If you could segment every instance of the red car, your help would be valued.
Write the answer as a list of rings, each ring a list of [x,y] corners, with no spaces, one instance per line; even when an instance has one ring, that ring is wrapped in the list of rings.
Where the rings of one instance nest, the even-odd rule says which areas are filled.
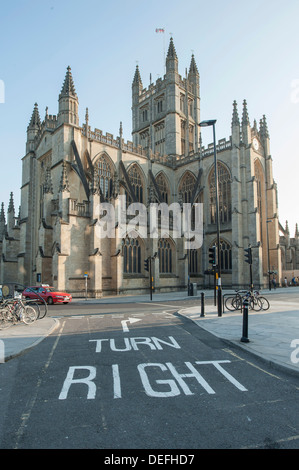
[[[35,299],[39,300],[40,297],[46,301],[50,306],[54,303],[62,303],[66,304],[72,301],[72,297],[70,294],[58,291],[54,288],[49,286],[30,286],[25,289],[22,294],[23,298],[28,299]],[[35,292],[38,294],[36,296]]]

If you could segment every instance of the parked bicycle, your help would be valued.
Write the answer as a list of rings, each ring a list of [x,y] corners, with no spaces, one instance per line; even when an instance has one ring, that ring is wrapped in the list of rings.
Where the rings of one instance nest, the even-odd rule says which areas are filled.
[[[225,302],[225,308],[230,311],[241,310],[245,299],[248,300],[248,306],[249,310],[253,310],[257,311],[264,310],[268,310],[270,306],[269,301],[265,297],[261,296],[258,291],[253,291],[237,290],[236,294],[226,297]]]
[[[37,320],[38,314],[36,310],[31,306],[27,305],[20,299],[4,299],[0,305],[0,330],[8,327],[19,322],[22,322],[26,324],[30,324]]]

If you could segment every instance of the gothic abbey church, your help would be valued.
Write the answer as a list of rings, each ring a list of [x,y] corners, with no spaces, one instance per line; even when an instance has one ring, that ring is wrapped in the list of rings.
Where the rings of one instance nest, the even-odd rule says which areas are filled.
[[[0,214],[0,282],[16,282],[26,285],[35,285],[40,281],[77,296],[83,296],[87,276],[88,297],[98,297],[109,295],[143,293],[148,292],[149,272],[145,270],[144,260],[153,255],[152,274],[156,292],[185,289],[189,280],[200,288],[207,287],[212,280],[205,272],[209,269],[209,250],[216,242],[215,184],[213,143],[206,148],[202,145],[200,130],[200,86],[198,69],[193,54],[185,78],[178,73],[178,57],[171,37],[166,60],[166,69],[164,77],[144,88],[140,71],[137,65],[132,84],[132,141],[124,141],[121,123],[118,137],[90,127],[87,108],[84,123],[79,124],[78,111],[79,103],[70,67],[68,67],[58,101],[58,115],[48,115],[48,107],[42,121],[36,103],[27,130],[26,154],[22,159],[21,203],[19,214],[15,212],[12,193],[6,217],[3,203]],[[249,265],[245,263],[244,249],[251,245],[253,257],[253,281],[255,286],[267,286],[269,269],[277,272],[277,280],[281,281],[282,269],[295,269],[299,264],[298,247],[299,235],[297,227],[294,239],[289,237],[288,227],[283,228],[279,223],[276,185],[273,178],[269,135],[265,116],[257,123],[250,124],[245,100],[239,117],[237,102],[232,105],[231,138],[218,140],[217,147],[219,194],[220,245],[222,286],[235,288],[249,286]],[[126,195],[128,202],[142,202],[148,209],[151,203],[203,203],[203,242],[201,248],[186,250],[183,237],[174,237],[161,231],[158,237],[120,235],[117,218],[115,222],[115,238],[100,237],[98,229],[100,202],[118,205],[119,195]]]

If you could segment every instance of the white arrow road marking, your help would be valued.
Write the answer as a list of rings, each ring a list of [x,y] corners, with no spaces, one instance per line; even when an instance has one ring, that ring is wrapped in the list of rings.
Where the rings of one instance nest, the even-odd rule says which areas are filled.
[[[124,320],[121,322],[123,330],[123,332],[129,332],[129,330],[127,324],[128,323],[132,323],[130,324],[141,321],[141,319],[134,318],[130,318],[130,316],[128,320]]]

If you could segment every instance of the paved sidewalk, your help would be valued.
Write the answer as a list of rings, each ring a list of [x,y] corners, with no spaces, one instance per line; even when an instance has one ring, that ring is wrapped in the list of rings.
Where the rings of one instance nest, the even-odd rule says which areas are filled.
[[[291,294],[287,304],[276,298],[275,293],[264,290],[263,294],[269,298],[271,306],[269,311],[261,312],[249,312],[248,333],[249,343],[241,343],[243,319],[241,312],[224,312],[222,317],[218,317],[216,306],[205,305],[205,317],[201,317],[200,291],[197,297],[188,297],[185,292],[174,292],[162,294],[154,294],[152,304],[187,299],[197,301],[198,305],[194,307],[178,309],[179,313],[186,316],[211,333],[260,357],[277,367],[283,367],[294,373],[299,374],[299,305]],[[57,328],[59,324],[58,319],[47,317],[30,325],[17,324],[5,330],[0,330],[0,363],[6,361],[33,347]],[[74,299],[73,303],[88,303],[97,304],[137,302],[150,302],[149,295],[138,295],[140,296],[108,297],[100,299]],[[213,291],[205,291],[205,299],[213,298]],[[276,293],[284,293],[283,288]]]
[[[243,331],[243,315],[239,312],[226,312],[219,318],[215,306],[205,306],[205,316],[201,317],[201,309],[197,307],[182,309],[178,312],[191,319],[202,328],[219,337],[263,359],[277,368],[284,368],[291,372],[299,375],[299,307],[298,303],[291,300],[286,304],[275,300],[275,297],[268,297],[271,305],[269,310],[259,312],[249,311],[248,320],[248,343],[241,342]]]
[[[35,346],[46,337],[52,333],[59,324],[58,319],[47,317],[37,321],[30,325],[22,323],[14,325],[6,329],[0,331],[0,363],[5,362],[21,354]]]

